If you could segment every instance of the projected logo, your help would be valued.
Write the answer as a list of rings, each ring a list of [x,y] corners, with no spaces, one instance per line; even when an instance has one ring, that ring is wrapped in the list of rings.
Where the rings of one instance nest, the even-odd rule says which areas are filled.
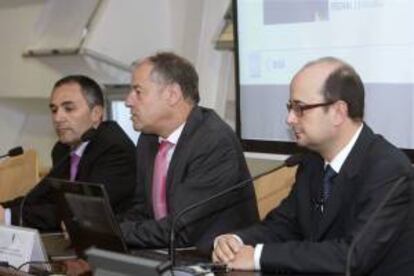
[[[294,23],[313,22],[318,21],[324,21],[329,19],[329,0],[264,0],[263,4],[264,24],[267,25],[283,24]]]

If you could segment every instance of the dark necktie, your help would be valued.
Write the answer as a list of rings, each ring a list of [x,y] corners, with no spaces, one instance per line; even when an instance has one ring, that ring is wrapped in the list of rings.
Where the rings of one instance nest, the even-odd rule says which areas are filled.
[[[330,165],[327,165],[324,172],[323,183],[323,202],[326,202],[330,195],[332,187],[333,181],[333,179],[337,174],[332,168]]]

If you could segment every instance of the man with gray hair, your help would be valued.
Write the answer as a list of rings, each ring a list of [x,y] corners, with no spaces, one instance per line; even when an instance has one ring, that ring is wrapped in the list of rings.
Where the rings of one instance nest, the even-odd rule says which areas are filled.
[[[124,216],[121,228],[128,244],[140,248],[160,248],[169,246],[169,235],[173,216],[185,208],[222,191],[242,181],[249,181],[250,177],[241,147],[235,134],[231,129],[213,110],[199,106],[198,76],[192,64],[183,58],[172,53],[159,53],[135,64],[132,76],[131,90],[126,99],[126,104],[130,109],[134,129],[142,132],[137,145],[137,184],[133,208]],[[258,219],[256,200],[252,184],[237,190],[189,212],[177,222],[177,246],[198,246],[202,249],[211,249],[213,236],[249,225]]]

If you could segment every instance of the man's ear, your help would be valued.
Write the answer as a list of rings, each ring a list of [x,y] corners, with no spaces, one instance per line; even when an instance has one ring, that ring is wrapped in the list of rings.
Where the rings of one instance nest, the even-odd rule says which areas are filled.
[[[348,104],[345,102],[341,100],[338,100],[338,101],[334,103],[335,113],[335,124],[339,124],[343,123],[348,116]]]
[[[93,107],[91,111],[91,115],[93,123],[93,126],[96,127],[98,126],[100,122],[102,122],[104,114],[104,110],[102,106],[98,105],[97,105]]]
[[[169,84],[167,88],[168,90],[168,103],[172,106],[173,106],[180,102],[183,98],[183,94],[181,88],[178,84],[174,83],[173,84]]]

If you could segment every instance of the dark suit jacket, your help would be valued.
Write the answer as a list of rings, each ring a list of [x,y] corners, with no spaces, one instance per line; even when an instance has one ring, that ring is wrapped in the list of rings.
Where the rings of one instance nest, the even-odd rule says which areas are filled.
[[[409,179],[402,183],[370,226],[368,231],[357,244],[352,260],[353,275],[410,275],[414,270],[414,234],[412,169],[409,161],[404,154],[378,135],[374,134],[366,125],[334,181],[333,191],[325,204],[323,215],[316,204],[320,198],[324,162],[318,154],[310,154],[305,157],[297,172],[296,181],[290,194],[279,207],[270,212],[262,223],[236,233],[240,236],[245,243],[253,245],[264,242],[260,263],[263,271],[278,271],[343,273],[345,269],[346,257],[351,242],[364,225],[390,189],[396,182],[396,178],[406,175]]]
[[[177,144],[169,166],[167,178],[167,194],[168,216],[158,221],[154,219],[151,193],[152,185],[153,166],[158,146],[158,136],[145,134],[141,134],[137,148],[137,185],[134,206],[125,216],[121,228],[128,244],[135,247],[144,248],[154,248],[167,247],[169,242],[169,234],[172,215],[186,207],[217,193],[222,190],[250,177],[240,144],[234,133],[226,123],[220,119],[214,111],[200,107],[194,107],[188,119]],[[177,246],[184,246],[197,245],[202,249],[209,249],[212,240],[216,235],[249,225],[258,220],[258,215],[253,185],[247,185],[245,189],[240,189],[196,209],[183,216],[177,228]]]
[[[100,124],[96,132],[85,149],[79,164],[76,180],[80,181],[104,184],[115,212],[124,211],[126,204],[132,196],[135,188],[135,147],[133,143],[117,123],[111,121],[107,121]],[[43,231],[54,231],[60,228],[60,223],[57,217],[57,212],[52,193],[49,187],[42,180],[29,195],[25,203],[23,215],[24,221],[24,225],[37,228]],[[52,151],[53,168],[48,176],[56,178],[69,179],[70,163],[69,157],[70,151],[70,147],[58,142],[55,145]],[[18,224],[20,212],[20,205],[22,197],[3,203],[5,208],[11,208],[12,214],[12,224]]]

